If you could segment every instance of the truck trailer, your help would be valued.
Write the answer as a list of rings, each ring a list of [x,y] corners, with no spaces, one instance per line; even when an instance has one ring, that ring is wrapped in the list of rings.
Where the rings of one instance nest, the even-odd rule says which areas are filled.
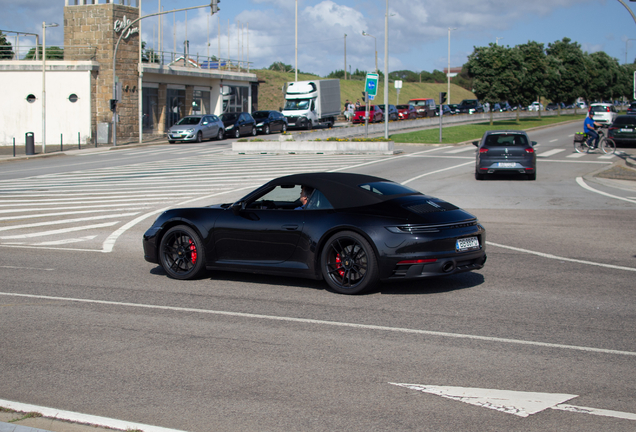
[[[288,119],[288,128],[297,128],[309,130],[316,126],[323,125],[332,127],[337,117],[340,113],[340,82],[337,78],[327,80],[319,80],[290,82],[286,84],[285,95],[285,105],[282,111],[283,115]]]

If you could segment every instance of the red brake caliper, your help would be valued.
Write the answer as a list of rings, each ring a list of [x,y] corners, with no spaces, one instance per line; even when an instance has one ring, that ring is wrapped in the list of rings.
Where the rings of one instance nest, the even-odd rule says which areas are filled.
[[[189,248],[191,252],[191,260],[192,264],[196,264],[197,258],[197,254],[196,247],[192,239],[189,239]]]
[[[340,255],[338,253],[336,256],[336,262],[338,265],[338,272],[341,277],[344,277],[345,272],[344,271],[342,268],[341,263]]]

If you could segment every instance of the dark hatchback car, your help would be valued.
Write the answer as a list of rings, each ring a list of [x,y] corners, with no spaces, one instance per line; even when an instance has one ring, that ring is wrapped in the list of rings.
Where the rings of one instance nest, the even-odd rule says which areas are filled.
[[[287,118],[281,113],[277,111],[265,110],[252,112],[252,116],[256,122],[256,127],[258,132],[267,135],[273,132],[279,132],[283,133],[287,131]]]
[[[626,113],[630,115],[632,115],[636,114],[636,102],[631,102],[628,108],[627,109]]]
[[[236,138],[245,135],[257,136],[257,132],[256,123],[253,117],[248,112],[234,112],[232,113],[223,113],[220,117],[225,127],[225,135]]]
[[[620,115],[615,118],[613,123],[608,127],[608,137],[614,140],[616,144],[627,145],[632,145],[636,144],[636,115]]]
[[[398,120],[399,116],[399,114],[398,110],[395,105],[388,104],[388,108],[389,106],[388,112],[386,111],[385,106],[384,104],[379,104],[378,107],[383,111],[388,118],[389,121],[394,121]]]
[[[525,131],[509,130],[486,131],[480,142],[479,140],[472,143],[479,148],[476,153],[476,159],[475,178],[478,180],[483,180],[487,174],[503,174],[507,175],[516,174],[525,174],[529,180],[536,180],[536,154],[533,147],[536,143],[530,141]]]
[[[484,112],[483,106],[478,100],[474,99],[465,99],[458,105],[458,109],[459,113],[464,114],[473,114],[479,112]]]
[[[483,268],[486,258],[486,232],[476,217],[452,204],[385,179],[361,174],[324,172],[291,175],[274,179],[233,203],[167,210],[161,214],[143,236],[143,247],[146,261],[160,265],[171,279],[194,279],[206,270],[238,271],[259,274],[282,275],[320,280],[324,279],[334,291],[345,294],[356,294],[374,287],[382,280],[395,281],[449,275]],[[301,193],[309,199],[301,209]]]

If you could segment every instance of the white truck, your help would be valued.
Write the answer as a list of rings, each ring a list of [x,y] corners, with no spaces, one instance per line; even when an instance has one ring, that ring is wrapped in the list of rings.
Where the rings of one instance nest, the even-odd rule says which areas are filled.
[[[290,82],[286,84],[285,97],[285,105],[282,111],[283,115],[287,118],[289,128],[300,128],[309,130],[318,125],[325,125],[331,128],[335,122],[336,118],[340,113],[340,81],[337,79],[330,79],[326,80],[319,80]]]

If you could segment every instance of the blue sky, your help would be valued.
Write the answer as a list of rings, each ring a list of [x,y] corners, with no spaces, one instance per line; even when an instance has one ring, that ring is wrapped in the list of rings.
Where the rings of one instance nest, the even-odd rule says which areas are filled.
[[[485,46],[491,43],[512,46],[532,41],[547,44],[567,37],[580,44],[586,52],[604,51],[622,63],[635,61],[636,51],[636,37],[636,24],[630,14],[618,0],[430,0],[389,0],[389,71],[406,69],[418,72],[445,68],[448,63],[448,27],[457,28],[451,32],[451,67],[461,66],[476,46]],[[254,68],[264,68],[277,61],[295,66],[295,0],[221,0],[219,14],[211,17],[208,8],[187,12],[183,12],[165,15],[163,21],[163,51],[175,51],[175,33],[177,51],[182,52],[187,30],[191,55],[218,55],[218,35],[220,22],[220,57],[228,58],[228,26],[229,30],[229,56],[233,59],[249,60]],[[344,43],[346,34],[347,65],[352,69],[373,70],[375,45],[377,43],[379,69],[384,70],[385,0],[298,0],[298,69],[324,76],[335,70],[344,68]],[[42,21],[59,23],[60,27],[47,29],[47,45],[63,45],[63,16],[64,0],[0,0],[3,13],[0,19],[0,29],[42,34]],[[158,48],[158,17],[142,20],[142,37],[149,47]],[[161,0],[162,10],[169,10],[206,4],[209,0]],[[157,12],[160,0],[141,0],[143,15]],[[32,37],[19,40],[22,47],[33,43]],[[624,1],[636,12],[636,3]],[[376,38],[362,36],[362,30]]]

